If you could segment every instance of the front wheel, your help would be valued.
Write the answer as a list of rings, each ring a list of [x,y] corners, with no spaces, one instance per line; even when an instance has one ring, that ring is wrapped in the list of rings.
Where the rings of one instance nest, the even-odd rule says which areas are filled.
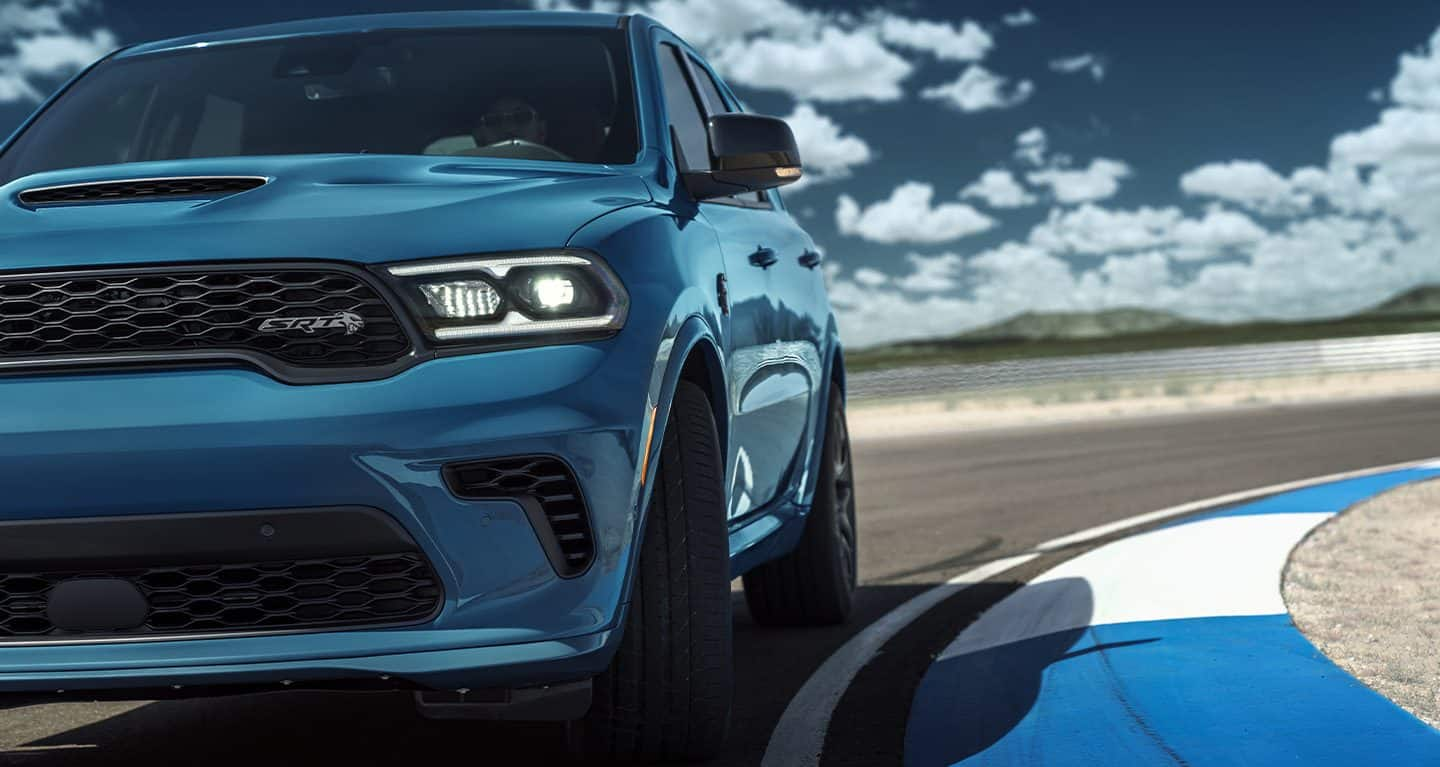
[[[701,388],[683,380],[678,387],[660,448],[658,468],[640,549],[637,578],[625,620],[621,644],[609,669],[595,680],[592,707],[585,718],[571,725],[571,744],[578,758],[611,762],[698,761],[718,755],[726,736],[732,695],[732,619],[727,528],[723,495],[723,463],[710,403]]]
[[[857,533],[851,452],[842,394],[838,386],[831,384],[826,430],[815,494],[802,539],[795,550],[786,556],[758,567],[745,575],[743,581],[747,605],[754,620],[761,625],[774,626],[832,625],[842,623],[850,616],[857,579]]]

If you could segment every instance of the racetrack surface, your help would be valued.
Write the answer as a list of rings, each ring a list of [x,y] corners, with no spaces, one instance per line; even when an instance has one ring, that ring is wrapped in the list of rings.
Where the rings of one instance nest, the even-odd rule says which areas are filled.
[[[1316,406],[1245,409],[1191,416],[1152,418],[857,443],[863,585],[854,622],[844,628],[772,631],[752,626],[737,598],[737,695],[730,752],[719,764],[758,765],[778,717],[804,680],[846,639],[896,605],[955,574],[1072,532],[1171,505],[1285,481],[1400,461],[1440,456],[1440,397],[1416,397]],[[405,696],[300,693],[147,704],[67,704],[0,711],[0,764],[420,764],[452,762],[457,751],[477,763],[549,764],[558,759],[556,727],[424,722],[415,717]],[[893,639],[846,693],[831,723],[822,764],[897,764],[911,693],[936,653],[980,612],[1047,567],[1078,552],[1062,550],[950,598]]]

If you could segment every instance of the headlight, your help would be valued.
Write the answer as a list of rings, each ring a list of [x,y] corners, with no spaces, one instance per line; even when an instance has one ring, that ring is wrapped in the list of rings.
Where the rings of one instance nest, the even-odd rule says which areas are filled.
[[[467,257],[391,265],[385,269],[399,284],[413,310],[434,342],[451,343],[517,340],[555,334],[559,340],[607,335],[623,327],[629,299],[614,272],[597,256],[588,252],[568,250],[542,253]]]

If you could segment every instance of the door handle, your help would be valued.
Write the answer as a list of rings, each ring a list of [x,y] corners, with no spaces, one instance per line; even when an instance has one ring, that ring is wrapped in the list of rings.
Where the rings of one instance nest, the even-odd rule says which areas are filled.
[[[813,269],[817,267],[822,261],[822,256],[819,252],[807,250],[798,259],[799,263],[806,268]]]
[[[749,256],[749,262],[751,265],[763,268],[767,268],[777,263],[778,259],[773,249],[764,247],[760,247]]]

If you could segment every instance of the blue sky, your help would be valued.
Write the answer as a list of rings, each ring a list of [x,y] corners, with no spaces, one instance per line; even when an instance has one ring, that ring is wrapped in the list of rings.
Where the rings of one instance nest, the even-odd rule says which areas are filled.
[[[1217,1],[1183,4],[1140,1],[806,2],[799,0],[638,0],[622,7],[655,15],[702,48],[753,109],[790,118],[800,140],[809,178],[785,197],[828,253],[833,297],[848,339],[858,345],[956,332],[1027,310],[1080,310],[1139,305],[1215,320],[1328,316],[1360,309],[1409,286],[1440,281],[1440,12],[1434,2],[1338,3]],[[239,3],[162,0],[0,0],[0,131],[14,127],[62,75],[116,45],[212,29],[312,16],[425,8],[529,7],[526,1],[249,0]],[[533,0],[541,6],[617,7],[607,0]]]

